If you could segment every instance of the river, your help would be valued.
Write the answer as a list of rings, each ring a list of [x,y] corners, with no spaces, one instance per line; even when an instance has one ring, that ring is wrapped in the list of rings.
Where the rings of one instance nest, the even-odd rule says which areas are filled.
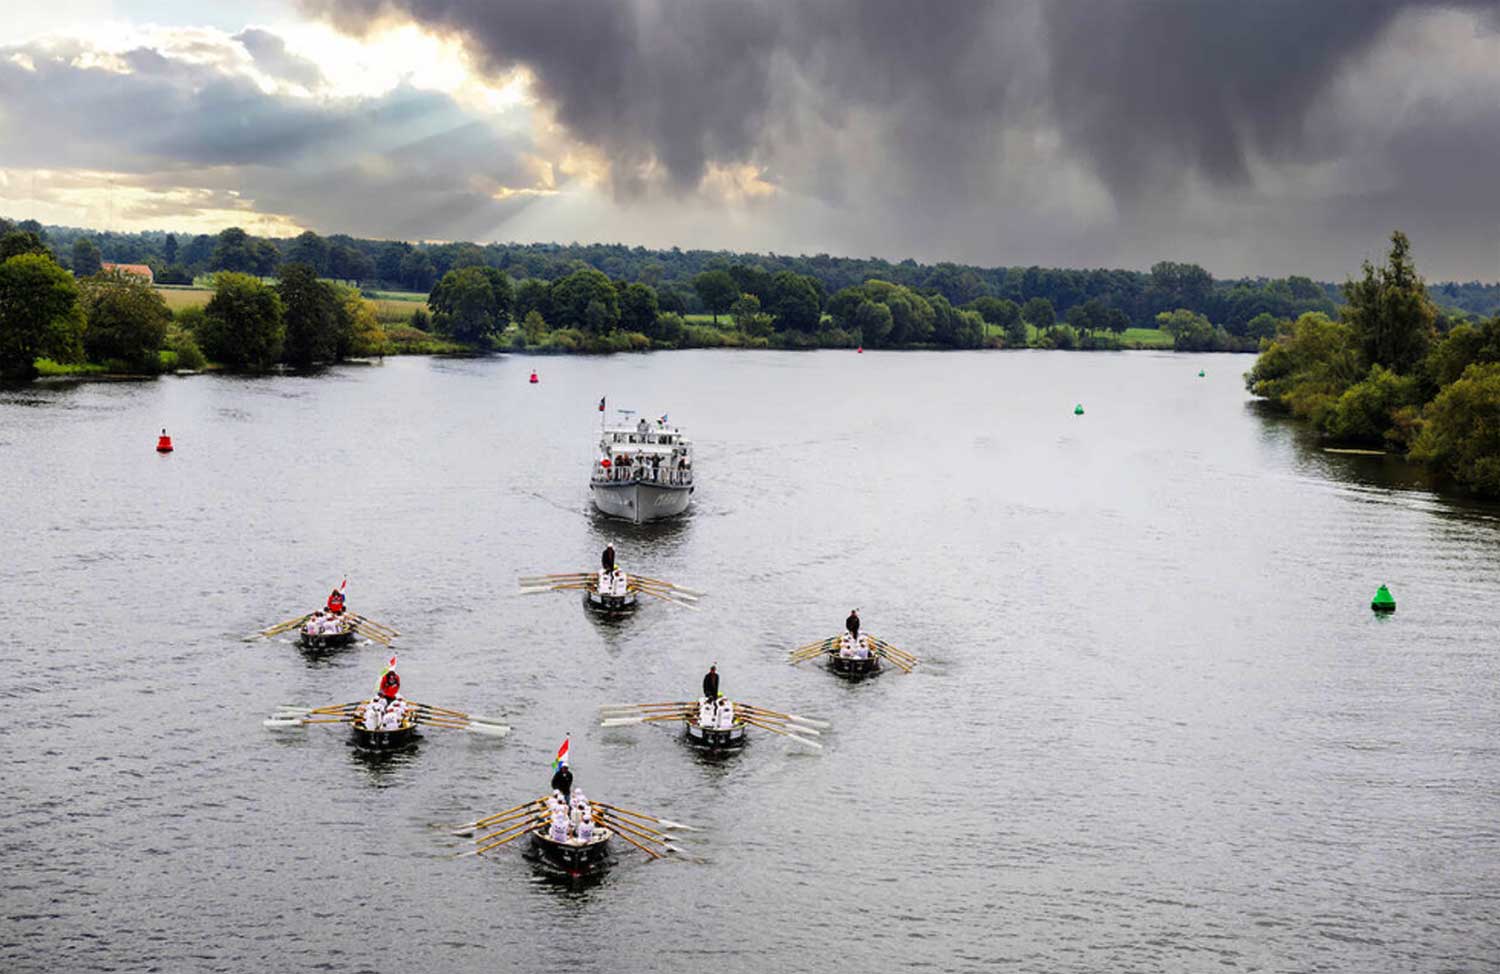
[[[698,352],[636,356],[393,360],[310,377],[200,377],[0,388],[0,657],[8,693],[0,814],[0,967],[7,971],[760,971],[1471,971],[1500,969],[1500,510],[1433,495],[1400,463],[1325,454],[1296,427],[1256,410],[1242,387],[1250,356],[1151,354]],[[370,761],[330,726],[275,732],[260,723],[278,703],[337,703],[369,695],[386,654],[370,645],[315,663],[288,642],[243,643],[240,636],[313,607],[347,574],[351,608],[398,628],[402,687],[412,699],[510,719],[507,739],[433,730],[413,752]],[[700,826],[687,857],[650,862],[627,846],[601,882],[557,883],[508,847],[476,860],[442,827],[540,795],[567,732],[578,782],[594,798]],[[681,425],[697,441],[697,496],[684,519],[637,528],[593,516],[585,490],[601,397]],[[819,753],[765,734],[728,761],[703,761],[663,727],[598,728],[599,704],[686,699],[715,660],[728,696],[833,721]],[[518,597],[518,575],[592,567],[609,540],[626,567],[708,592],[697,612],[656,602],[619,625],[590,617],[572,594]],[[871,631],[922,658],[918,669],[850,685],[815,665],[787,666],[787,649],[836,631],[853,606]],[[1387,619],[1367,607],[1382,582],[1400,605]],[[152,451],[164,425],[177,452]]]

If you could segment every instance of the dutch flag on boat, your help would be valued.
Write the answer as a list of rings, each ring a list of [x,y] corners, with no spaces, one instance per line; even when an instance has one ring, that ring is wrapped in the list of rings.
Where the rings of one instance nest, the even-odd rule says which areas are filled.
[[[569,754],[569,738],[566,738],[558,750],[555,758],[552,764],[552,769],[555,773],[561,766],[568,764]]]
[[[603,412],[606,410],[606,401],[605,397],[601,397],[598,407],[598,411]]]

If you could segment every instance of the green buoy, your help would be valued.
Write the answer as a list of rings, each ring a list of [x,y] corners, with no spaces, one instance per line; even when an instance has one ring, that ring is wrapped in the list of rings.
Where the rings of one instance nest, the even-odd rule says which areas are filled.
[[[1075,406],[1074,413],[1076,415],[1084,415],[1084,409],[1080,402]]]
[[[1378,613],[1393,613],[1396,609],[1396,603],[1387,586],[1382,583],[1372,601],[1371,608]]]
[[[1201,378],[1205,377],[1206,373],[1204,370],[1200,370],[1197,377]]]

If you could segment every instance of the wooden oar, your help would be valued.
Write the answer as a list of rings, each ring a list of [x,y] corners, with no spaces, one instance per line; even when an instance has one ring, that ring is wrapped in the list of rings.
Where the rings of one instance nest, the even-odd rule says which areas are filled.
[[[243,641],[253,641],[258,639],[269,638],[305,623],[313,615],[309,613],[274,625],[248,636],[244,637]]]
[[[365,633],[378,638],[387,644],[399,636],[399,634],[387,628],[372,623],[361,617],[351,617],[346,620],[350,629],[357,632]]]
[[[530,801],[485,817],[465,825],[455,827],[456,829],[472,831],[490,824],[534,806],[539,807],[545,804],[545,798],[540,797]]]
[[[580,579],[590,577],[597,577],[596,573],[583,571],[582,572],[560,573],[552,573],[519,577],[519,581],[523,584],[539,582],[549,582],[553,580]]]
[[[539,806],[530,805],[520,811],[473,828],[453,831],[454,835],[468,836],[481,829],[493,829],[490,835],[480,836],[476,841],[481,843],[488,840],[494,834],[508,831],[517,824],[526,821],[536,821],[544,817],[544,812]]]
[[[622,829],[613,829],[614,834],[618,835],[634,846],[648,854],[653,859],[659,859],[663,856],[632,838]]]
[[[673,701],[666,702],[620,705],[604,705],[599,708],[601,711],[610,710],[643,709],[656,708],[679,707],[689,705],[696,705],[691,701]]]
[[[390,639],[383,634],[372,630],[366,630],[359,627],[357,623],[350,626],[350,631],[356,635],[366,638],[383,646],[389,648],[392,644]]]
[[[868,640],[871,644],[876,645],[886,650],[915,662],[920,661],[916,655],[903,650],[876,636],[868,635]]]
[[[885,659],[906,673],[912,672],[913,664],[909,664],[903,660],[887,653],[881,646],[874,646],[872,649],[873,654]]]
[[[746,723],[792,739],[802,744],[818,749],[822,749],[823,745],[819,743],[797,735],[769,724],[759,722],[747,716]]]
[[[526,827],[540,822],[546,817],[541,811],[533,810],[525,816],[508,820],[494,829],[488,834],[476,837],[474,841],[478,844],[483,844],[500,835],[507,834],[520,827]]]
[[[671,712],[681,712],[697,708],[698,704],[689,702],[676,705],[663,707],[620,708],[600,708],[600,715],[606,717],[613,717],[643,715]]]
[[[830,643],[835,642],[842,638],[841,635],[836,635],[797,647],[792,652],[798,652],[816,647],[823,647]]]
[[[831,727],[831,722],[824,720],[773,711],[753,705],[740,703],[736,705],[738,709],[780,718],[794,723],[798,723],[813,727],[826,728]]]
[[[657,838],[642,831],[640,827],[614,818],[604,817],[595,820],[602,822],[608,827],[623,835],[634,836],[644,842],[656,843],[671,852],[682,854],[684,851],[663,838]]]
[[[633,577],[643,582],[661,586],[690,596],[701,597],[707,593],[695,590],[666,581],[646,576],[637,575]]]
[[[413,704],[434,713],[453,717],[458,719],[481,723],[486,723],[507,726],[504,721],[500,719],[480,716],[427,704]]]
[[[359,614],[355,613],[346,612],[345,615],[366,625],[383,631],[393,638],[397,637],[401,634],[394,628],[381,623]]]
[[[660,824],[669,829],[681,829],[691,831],[702,831],[696,827],[665,819],[658,818],[643,813],[596,801],[591,800],[590,804],[611,810],[616,813]]]
[[[471,855],[481,855],[493,849],[508,843],[527,834],[544,822],[539,820],[526,823],[512,832],[505,838],[465,853],[461,853],[460,856]]]

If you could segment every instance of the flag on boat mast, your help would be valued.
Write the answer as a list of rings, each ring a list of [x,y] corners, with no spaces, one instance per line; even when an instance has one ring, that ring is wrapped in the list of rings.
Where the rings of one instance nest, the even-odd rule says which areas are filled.
[[[562,766],[567,765],[569,760],[569,737],[566,737],[559,749],[552,763],[552,769],[555,773]]]
[[[606,411],[606,398],[602,396],[599,402],[598,409],[601,413]]]

